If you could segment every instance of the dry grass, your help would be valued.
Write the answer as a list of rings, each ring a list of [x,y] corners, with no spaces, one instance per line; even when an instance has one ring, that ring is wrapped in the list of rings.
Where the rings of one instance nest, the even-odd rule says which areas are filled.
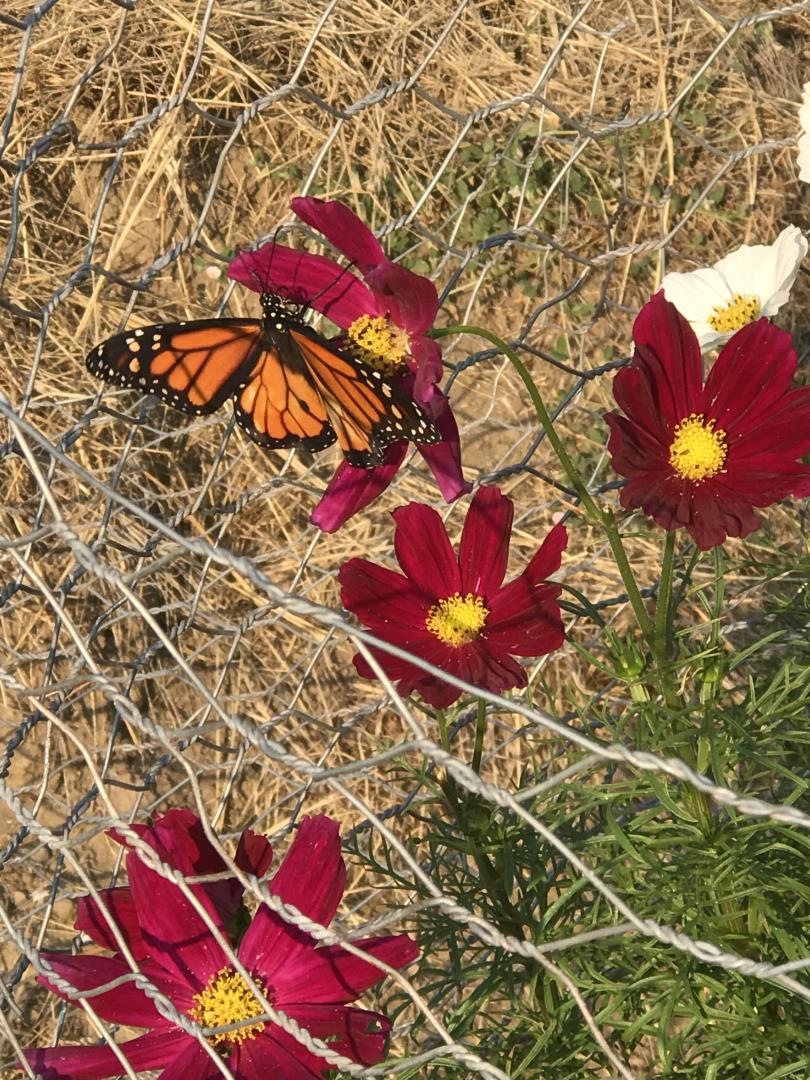
[[[5,598],[0,626],[0,730],[6,736],[43,703],[65,726],[42,719],[14,749],[5,782],[40,823],[58,832],[69,820],[73,854],[100,886],[113,865],[114,847],[98,835],[107,811],[102,801],[81,802],[94,780],[82,750],[107,778],[107,793],[122,818],[194,800],[193,775],[206,813],[225,834],[249,824],[272,833],[287,826],[305,778],[246,744],[218,719],[210,699],[312,762],[356,763],[408,735],[400,717],[381,703],[379,689],[354,679],[348,643],[308,618],[274,607],[251,581],[158,534],[148,521],[108,497],[108,488],[189,538],[205,539],[251,560],[279,586],[317,603],[337,605],[336,569],[350,555],[390,558],[390,508],[426,494],[425,472],[416,461],[372,509],[333,537],[320,535],[306,521],[335,458],[262,453],[229,427],[226,412],[198,423],[105,388],[102,395],[81,361],[90,346],[122,325],[212,315],[225,297],[233,314],[255,312],[254,298],[204,273],[207,265],[288,221],[288,198],[305,188],[358,205],[376,227],[418,212],[390,238],[401,253],[428,263],[441,286],[460,265],[441,319],[477,323],[514,339],[541,301],[559,295],[596,256],[649,241],[653,250],[599,262],[573,300],[550,307],[523,337],[533,374],[550,403],[576,383],[543,355],[582,371],[627,352],[633,312],[668,268],[685,269],[807,217],[807,197],[794,183],[791,149],[752,155],[717,179],[723,152],[791,136],[810,50],[807,17],[795,15],[740,34],[717,58],[677,119],[711,149],[665,119],[579,146],[570,117],[598,131],[620,116],[664,110],[722,42],[725,22],[750,8],[720,0],[713,15],[693,2],[593,2],[570,35],[570,2],[469,2],[454,20],[446,2],[338,2],[321,26],[323,4],[238,2],[215,6],[195,69],[205,11],[201,3],[140,4],[131,14],[105,0],[53,7],[32,33],[19,88],[13,88],[19,31],[4,26],[0,78],[13,108],[6,146],[0,234],[14,243],[3,290],[0,390],[37,430],[56,443],[79,424],[79,437],[64,449],[85,477],[36,450],[40,479],[21,455],[4,456],[0,537],[22,543],[0,556],[0,588],[20,579],[25,587]],[[491,360],[463,372],[454,387],[469,479],[494,476],[518,504],[512,566],[522,566],[566,498],[520,465],[536,431],[526,394],[506,362]],[[71,896],[85,890],[68,864],[53,895],[55,854],[28,836],[5,866],[3,899],[18,929],[37,943],[66,944],[71,938]],[[588,381],[560,420],[560,429],[594,483],[609,480],[600,414],[610,398],[608,380]],[[561,710],[599,690],[602,677],[566,648],[533,668],[540,706]],[[595,602],[622,592],[603,541],[575,519],[565,575]],[[18,990],[17,1034],[26,1044],[51,1037],[54,1005],[34,991],[30,969]],[[75,553],[56,533],[33,534],[53,518],[53,509],[118,577],[77,572]],[[108,684],[170,733],[176,756],[151,773],[167,749],[116,714]],[[363,803],[382,810],[405,796],[379,769],[350,780]],[[306,793],[305,812],[329,811],[351,823],[361,815],[322,783]],[[629,548],[646,584],[655,580],[659,539],[641,528]],[[706,201],[664,251],[655,249],[692,200],[713,181],[724,184],[721,202]],[[514,738],[489,763],[492,777],[516,784],[526,751]],[[419,70],[418,89],[399,92],[341,119],[334,113]],[[93,271],[61,288],[86,263],[149,287],[138,293]],[[61,118],[66,122],[19,177],[15,166]],[[153,262],[191,233],[200,243],[159,269]],[[544,442],[530,460],[535,471],[560,478]],[[476,250],[489,233],[521,230],[513,243]],[[478,343],[464,338],[446,350],[449,365],[462,360]],[[134,131],[133,124],[183,92],[183,102]],[[235,134],[232,121],[259,98],[263,108]],[[17,834],[16,814],[0,807],[4,838]],[[357,882],[355,921],[366,916],[367,888]],[[181,733],[208,723],[210,731],[183,747]],[[533,750],[546,758],[562,748],[534,737]],[[1,950],[8,971],[18,956],[6,935]],[[502,715],[500,737],[518,728],[517,717]],[[460,507],[448,511],[456,533],[464,516]],[[271,96],[294,77],[296,90]],[[42,477],[54,505],[43,504]],[[293,242],[313,244],[300,228]]]

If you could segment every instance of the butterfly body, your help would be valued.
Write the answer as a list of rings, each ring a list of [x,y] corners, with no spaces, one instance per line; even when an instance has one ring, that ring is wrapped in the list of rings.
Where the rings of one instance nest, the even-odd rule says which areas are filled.
[[[269,450],[300,445],[312,451],[322,450],[337,440],[350,464],[366,468],[380,463],[384,448],[403,439],[432,444],[440,439],[436,428],[404,391],[374,368],[334,346],[306,324],[278,296],[262,294],[263,319],[214,319],[149,326],[117,334],[91,351],[86,360],[90,372],[110,382],[157,396],[166,404],[192,415],[209,415],[231,397],[237,422],[254,442]]]

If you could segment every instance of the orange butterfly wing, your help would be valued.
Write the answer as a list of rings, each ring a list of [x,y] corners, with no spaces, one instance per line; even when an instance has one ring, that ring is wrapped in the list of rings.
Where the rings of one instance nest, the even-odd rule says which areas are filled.
[[[110,382],[159,397],[166,404],[193,415],[211,414],[231,396],[237,421],[252,440],[266,449],[301,445],[314,452],[328,446],[337,440],[350,464],[367,468],[381,463],[383,449],[402,438],[429,444],[439,440],[439,432],[411,399],[374,368],[332,346],[309,327],[290,317],[282,307],[265,306],[265,320],[217,319],[143,327],[117,334],[91,351],[86,362],[90,372]]]
[[[110,382],[158,396],[166,403],[184,412],[199,415],[212,413],[229,397],[237,393],[247,377],[263,333],[263,323],[257,320],[213,319],[138,328],[116,335],[91,351],[86,362],[90,372]]]
[[[259,353],[245,385],[234,398],[234,408],[237,422],[251,439],[263,448],[272,449],[301,445],[311,451],[323,449],[335,442],[336,435],[329,421],[325,404],[304,367],[291,367],[284,361],[285,346],[283,342],[264,347]]]
[[[404,439],[427,443],[439,441],[439,433],[418,407],[377,370],[335,348],[303,324],[268,332],[274,346],[261,352],[245,386],[236,397],[236,419],[255,442],[270,448],[300,443],[312,450],[322,449],[337,439],[349,463],[359,467],[368,467],[381,463],[383,450],[392,443]]]

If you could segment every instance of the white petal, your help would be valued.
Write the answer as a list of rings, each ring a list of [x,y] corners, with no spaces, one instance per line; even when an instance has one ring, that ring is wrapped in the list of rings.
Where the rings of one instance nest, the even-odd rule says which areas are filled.
[[[797,226],[788,226],[780,234],[771,249],[772,275],[770,285],[771,290],[769,295],[763,294],[762,315],[773,316],[788,299],[802,262],[808,252],[808,241]]]
[[[802,260],[807,252],[807,243],[797,226],[787,226],[772,245],[744,245],[730,253],[714,266],[725,278],[732,293],[758,298],[763,315],[773,315],[786,301]]]
[[[798,142],[798,154],[799,180],[806,182],[810,182],[810,102],[808,105],[808,115],[807,119],[808,127],[800,136]]]
[[[702,350],[727,338],[729,334],[719,334],[708,321],[718,307],[723,308],[731,301],[733,294],[723,276],[714,268],[703,268],[690,272],[673,272],[665,275],[661,284],[665,296],[690,323],[699,341]]]

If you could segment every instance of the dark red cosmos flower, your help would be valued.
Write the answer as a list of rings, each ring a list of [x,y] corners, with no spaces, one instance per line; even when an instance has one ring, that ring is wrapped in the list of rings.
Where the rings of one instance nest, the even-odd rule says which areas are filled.
[[[194,907],[177,886],[153,871],[132,850],[126,857],[129,884],[107,908],[141,969],[174,1006],[206,1029],[242,1022],[243,1026],[207,1036],[209,1047],[224,1059],[236,1080],[318,1080],[332,1067],[278,1025],[258,1019],[266,1012]],[[367,1066],[383,1059],[390,1023],[384,1016],[347,1005],[385,976],[377,967],[338,946],[318,946],[311,936],[293,926],[262,904],[234,947],[238,958],[269,1003],[338,1053]],[[118,1049],[136,1073],[161,1068],[161,1080],[214,1080],[222,1075],[203,1044],[164,1017],[149,998],[129,980],[89,998],[96,1013],[107,1022],[150,1029],[138,1038],[119,1044]],[[346,872],[341,855],[338,823],[324,816],[303,819],[293,844],[270,884],[270,892],[321,925],[330,924],[343,894]],[[42,953],[54,972],[80,991],[96,990],[132,972],[119,952],[106,922],[97,908],[84,904],[80,925],[96,943],[115,950],[113,956]],[[121,1064],[110,1046],[41,1048],[25,1051],[30,1066],[46,1080],[93,1080],[122,1074]],[[214,873],[224,865],[210,845],[199,840],[203,827],[191,823],[186,840],[176,820],[170,830],[160,824],[140,835],[165,860],[170,853],[185,872]],[[190,886],[215,926],[228,939],[227,915],[241,890],[228,880]],[[364,939],[353,943],[366,953],[398,968],[411,962],[418,954],[417,944],[405,935]],[[253,860],[243,855],[245,868],[266,869],[272,854],[266,839],[250,835],[244,847],[253,849]],[[39,981],[60,993],[44,976]]]
[[[228,275],[254,291],[271,291],[321,312],[342,329],[339,341],[348,351],[401,382],[403,389],[421,404],[443,437],[437,444],[415,444],[434,475],[443,497],[450,502],[471,488],[462,476],[458,428],[447,398],[437,387],[442,374],[440,345],[427,335],[438,311],[438,295],[433,282],[389,260],[372,231],[348,207],[337,201],[303,197],[291,200],[294,213],[318,231],[357,268],[361,277],[330,259],[271,242],[254,251],[243,251],[229,264]],[[325,532],[335,532],[347,519],[374,500],[392,481],[408,452],[407,440],[386,448],[382,465],[366,470],[342,462],[311,518]]]
[[[161,860],[189,877],[206,876],[226,873],[229,867],[209,840],[198,816],[186,808],[172,808],[164,814],[155,816],[153,825],[132,824],[130,828],[154,850]],[[232,876],[221,880],[200,883],[191,886],[196,895],[205,895],[218,912],[232,937],[242,929],[250,918],[242,902],[244,889],[238,879]],[[117,925],[125,931],[124,938],[134,958],[140,960],[148,957],[132,892],[128,885],[99,890],[99,897]],[[119,949],[109,922],[95,899],[90,895],[78,898],[75,927],[99,944],[118,954]],[[242,832],[234,859],[235,865],[244,872],[262,879],[272,863],[272,847],[265,837],[248,829]],[[128,842],[115,829],[106,834],[126,847]]]
[[[789,334],[763,318],[742,328],[726,343],[704,383],[700,346],[690,325],[660,291],[641,310],[632,329],[635,347],[632,363],[614,377],[613,394],[624,415],[613,411],[604,417],[612,429],[608,446],[614,468],[629,480],[620,493],[624,509],[640,508],[666,530],[685,527],[701,550],[721,545],[728,536],[744,537],[761,525],[754,507],[765,507],[790,495],[810,496],[810,468],[796,460],[810,452],[810,388],[790,388],[798,360]]]
[[[473,498],[464,525],[457,557],[438,512],[415,502],[394,511],[396,556],[405,576],[362,559],[350,559],[339,571],[344,606],[378,637],[395,644],[470,683],[495,692],[527,685],[526,673],[512,655],[534,657],[556,650],[566,637],[556,601],[561,588],[545,579],[558,569],[568,536],[563,525],[554,526],[522,574],[504,586],[514,504],[495,487],[481,487]],[[415,664],[378,650],[371,650],[385,673],[397,682],[402,695],[416,690],[433,706],[444,709],[460,696],[460,690],[425,672]],[[355,669],[364,677],[376,677],[366,659],[354,656]]]

